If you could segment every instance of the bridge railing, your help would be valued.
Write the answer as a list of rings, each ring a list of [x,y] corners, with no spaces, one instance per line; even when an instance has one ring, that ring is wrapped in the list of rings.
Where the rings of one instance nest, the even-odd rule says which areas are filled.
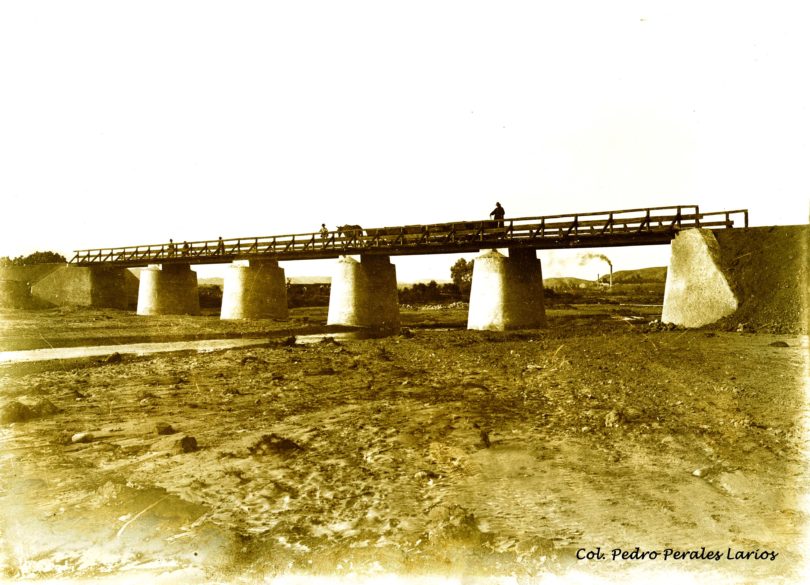
[[[701,213],[697,205],[685,205],[531,217],[520,217],[501,220],[473,220],[421,225],[336,230],[323,234],[317,232],[271,236],[150,244],[108,248],[77,250],[70,263],[83,264],[107,263],[146,264],[167,261],[226,262],[232,259],[280,255],[314,255],[328,253],[356,253],[365,249],[393,249],[415,248],[452,250],[454,246],[467,247],[476,243],[501,243],[506,247],[511,243],[530,245],[549,239],[566,239],[584,243],[618,236],[643,238],[645,234],[670,233],[693,227],[716,229],[733,227],[741,215],[744,227],[748,227],[748,211],[742,210]]]

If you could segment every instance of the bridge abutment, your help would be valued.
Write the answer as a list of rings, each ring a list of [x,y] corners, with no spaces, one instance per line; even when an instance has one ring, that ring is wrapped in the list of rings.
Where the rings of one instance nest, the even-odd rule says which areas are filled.
[[[487,251],[476,258],[474,264],[467,328],[479,330],[501,330],[544,327],[546,322],[541,264],[534,249],[511,249],[508,258],[495,250]]]
[[[391,264],[388,256],[380,255],[362,255],[360,263],[349,257],[341,257],[338,262],[332,279],[327,324],[361,327],[398,331],[400,320],[395,266]]]
[[[288,313],[286,283],[284,270],[275,260],[249,261],[235,261],[229,268],[224,280],[221,319],[239,319],[262,318],[287,319]]]
[[[672,242],[661,321],[693,329],[723,320],[727,326],[773,331],[806,332],[810,329],[810,227],[805,225],[713,230],[693,229],[681,231]]]
[[[197,282],[197,274],[191,268],[189,264],[165,264],[161,265],[150,265],[140,271],[140,282],[138,296],[137,315],[185,314],[196,315],[200,314],[199,296]]]
[[[137,286],[137,279],[127,269],[113,266],[99,266],[81,267],[69,265],[59,265],[53,264],[51,269],[41,275],[35,267],[20,267],[21,274],[27,273],[22,279],[31,283],[31,293],[35,300],[58,306],[73,305],[106,308],[128,309],[135,305]]]
[[[661,321],[687,327],[700,327],[714,322],[737,311],[738,302],[730,283],[721,267],[719,245],[713,233],[709,230],[691,229],[679,233],[672,242],[670,261],[667,273]]]

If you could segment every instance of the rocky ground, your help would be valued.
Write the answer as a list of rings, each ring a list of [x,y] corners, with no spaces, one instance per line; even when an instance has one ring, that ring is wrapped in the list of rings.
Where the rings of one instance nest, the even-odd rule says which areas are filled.
[[[191,352],[0,365],[0,574],[8,579],[145,577],[172,582],[252,582],[276,575],[434,575],[515,577],[519,583],[548,575],[612,575],[674,570],[744,582],[799,581],[806,512],[807,336],[709,330],[685,331],[649,326],[661,307],[573,306],[549,310],[548,329],[505,333],[464,331],[464,308],[403,311],[406,329],[396,338],[335,340],[324,332],[324,309],[293,310],[290,322],[222,323],[214,317],[144,318],[113,310],[4,311],[0,350],[122,341],[243,336],[273,336],[266,346],[201,353]],[[635,550],[752,553],[737,560],[611,559],[612,549]],[[289,337],[303,332],[324,335],[321,341],[303,344]],[[606,560],[577,560],[600,546]]]

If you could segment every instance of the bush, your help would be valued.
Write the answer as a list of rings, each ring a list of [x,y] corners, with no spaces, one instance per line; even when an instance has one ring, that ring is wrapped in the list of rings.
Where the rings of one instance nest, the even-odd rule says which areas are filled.
[[[327,306],[329,305],[330,284],[325,284],[321,283],[315,284],[293,284],[288,282],[287,287],[287,300],[289,308],[302,307]]]
[[[222,302],[223,292],[219,285],[204,285],[206,284],[198,286],[200,308],[221,308]]]
[[[422,283],[418,283],[410,287],[405,287],[399,290],[398,295],[400,303],[409,304],[431,304],[456,301],[461,300],[461,295],[458,287],[454,284],[444,284],[440,286],[434,281],[430,281],[428,284]]]
[[[38,251],[27,256],[19,256],[13,259],[9,258],[8,256],[0,257],[0,266],[27,266],[48,263],[63,263],[67,262],[66,258],[61,254],[49,251],[41,252]]]

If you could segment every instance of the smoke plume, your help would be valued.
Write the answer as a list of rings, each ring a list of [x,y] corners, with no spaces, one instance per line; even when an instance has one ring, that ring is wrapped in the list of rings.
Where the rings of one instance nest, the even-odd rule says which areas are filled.
[[[579,265],[581,266],[592,260],[601,260],[607,263],[610,266],[611,270],[613,266],[611,260],[606,256],[602,254],[590,253],[580,254],[580,258]]]

